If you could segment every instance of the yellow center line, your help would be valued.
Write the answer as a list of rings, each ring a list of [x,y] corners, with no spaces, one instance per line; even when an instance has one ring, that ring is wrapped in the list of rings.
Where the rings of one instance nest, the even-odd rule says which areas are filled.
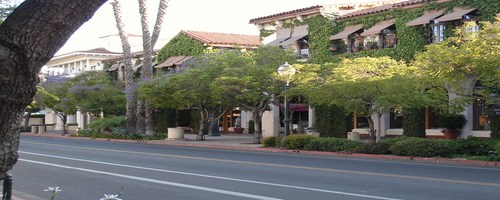
[[[297,169],[309,170],[314,171],[319,171],[341,173],[348,174],[365,175],[387,177],[399,178],[416,180],[420,180],[451,183],[486,186],[500,187],[500,183],[482,182],[461,180],[453,179],[437,178],[417,176],[401,175],[397,174],[381,173],[363,171],[349,170],[336,169],[313,167],[279,164],[267,163],[259,162],[241,161],[222,159],[209,158],[190,156],[183,156],[179,155],[165,154],[142,152],[109,149],[86,147],[81,147],[66,145],[52,144],[33,142],[22,142],[24,143],[35,144],[40,145],[62,147],[90,150],[104,151],[111,152],[132,154],[165,157],[188,159],[197,160],[219,162],[231,163],[236,164],[241,164],[263,166],[284,168]]]

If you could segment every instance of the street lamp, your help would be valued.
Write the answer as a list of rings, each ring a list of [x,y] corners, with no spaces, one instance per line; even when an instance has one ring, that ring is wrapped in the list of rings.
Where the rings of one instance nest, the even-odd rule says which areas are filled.
[[[283,120],[285,128],[284,131],[284,136],[280,143],[281,150],[284,146],[284,140],[286,136],[290,133],[290,123],[289,114],[290,110],[289,106],[289,102],[286,94],[290,86],[290,81],[292,77],[296,72],[296,69],[292,66],[285,62],[283,65],[279,66],[278,70],[277,71],[279,75],[286,78],[286,83],[284,88],[285,93],[284,100],[284,120]]]

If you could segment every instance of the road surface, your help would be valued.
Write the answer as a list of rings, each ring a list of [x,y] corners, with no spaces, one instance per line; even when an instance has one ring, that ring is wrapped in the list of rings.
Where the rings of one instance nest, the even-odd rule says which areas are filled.
[[[19,153],[20,159],[11,172],[14,179],[14,190],[48,199],[51,193],[43,191],[49,187],[58,186],[63,190],[57,194],[57,199],[76,200],[88,200],[104,198],[104,194],[117,194],[122,193],[121,197],[126,200],[191,200],[206,199],[215,200],[264,199],[268,200],[283,199],[297,200],[354,199],[455,199],[500,199],[500,168],[464,166],[410,162],[313,156],[295,154],[250,152],[154,145],[135,143],[120,143],[104,141],[29,137],[22,137]]]

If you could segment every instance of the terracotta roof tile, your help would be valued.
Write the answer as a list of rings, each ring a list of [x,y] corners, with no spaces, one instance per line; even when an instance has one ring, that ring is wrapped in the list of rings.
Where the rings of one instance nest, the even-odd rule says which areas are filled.
[[[388,5],[384,5],[366,9],[364,9],[352,12],[345,15],[339,16],[338,19],[343,19],[360,16],[371,14],[372,14],[389,10],[393,8],[393,4],[386,4]]]
[[[303,8],[285,12],[275,14],[267,16],[256,18],[250,20],[249,23],[257,23],[260,21],[271,20],[271,19],[284,17],[288,15],[291,16],[299,15],[305,13],[311,12],[311,11],[319,13],[323,6],[315,5],[317,6],[314,6]]]
[[[220,33],[208,32],[192,31],[188,31],[184,30],[181,32],[209,46],[214,46],[218,47],[223,46],[223,47],[238,46],[243,46],[249,48],[256,48],[261,45],[259,36],[255,35],[246,35],[238,34]]]

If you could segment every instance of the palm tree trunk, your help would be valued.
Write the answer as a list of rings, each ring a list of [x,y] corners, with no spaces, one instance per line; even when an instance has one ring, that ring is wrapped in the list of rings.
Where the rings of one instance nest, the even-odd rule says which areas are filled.
[[[123,24],[122,17],[120,1],[119,0],[115,0],[110,4],[112,4],[116,22],[119,34],[121,39],[123,52],[124,56],[123,60],[125,72],[125,79],[126,101],[126,108],[127,128],[127,132],[132,133],[136,133],[136,106],[135,89],[135,85],[133,81],[134,75],[132,63],[132,58],[130,46],[127,35],[125,32],[125,25]]]
[[[153,68],[152,64],[153,60],[153,49],[159,35],[160,31],[163,21],[163,17],[166,11],[168,1],[162,0],[158,9],[158,13],[153,33],[154,41],[149,30],[149,25],[148,12],[146,0],[138,0],[139,4],[139,12],[141,16],[142,35],[143,41],[143,47],[144,57],[143,64],[141,72],[141,80],[143,81],[148,79],[152,77],[153,72]],[[139,112],[144,113],[144,117],[145,133],[148,135],[153,135],[155,132],[155,124],[153,114],[153,109],[147,100],[143,100],[144,102],[140,103]],[[142,127],[142,120],[141,122],[140,122]]]

